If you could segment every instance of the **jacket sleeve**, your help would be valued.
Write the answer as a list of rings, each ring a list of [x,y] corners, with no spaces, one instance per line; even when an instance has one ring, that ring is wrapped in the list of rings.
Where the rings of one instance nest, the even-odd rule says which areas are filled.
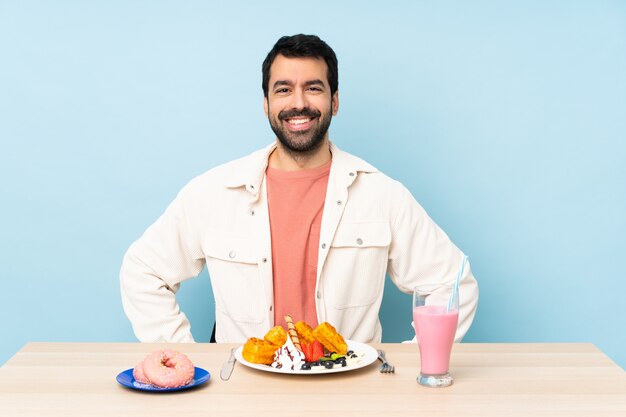
[[[189,226],[185,200],[186,191],[184,188],[158,220],[147,229],[143,235],[131,245],[124,257],[120,273],[121,298],[124,310],[132,325],[136,337],[142,342],[193,342],[189,320],[181,311],[175,297],[181,281],[197,276],[204,267],[204,259],[197,237]]]
[[[391,278],[397,287],[405,293],[412,293],[414,287],[419,285],[427,288],[428,298],[441,300],[446,303],[450,296],[464,255],[428,215],[406,188],[401,186],[396,199],[394,219],[392,221],[392,240],[390,248],[388,271]],[[478,286],[470,268],[467,264],[459,285],[459,299],[460,303],[459,318],[455,341],[460,342],[471,325],[477,308],[478,298]]]

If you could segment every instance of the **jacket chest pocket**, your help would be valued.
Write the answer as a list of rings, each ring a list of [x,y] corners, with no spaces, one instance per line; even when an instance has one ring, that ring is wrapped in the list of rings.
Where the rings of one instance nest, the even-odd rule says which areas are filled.
[[[216,303],[216,308],[236,321],[250,323],[261,323],[264,318],[264,306],[265,292],[259,269],[258,250],[253,243],[254,239],[250,237],[224,235],[223,233],[214,233],[210,240],[206,240],[202,245]]]
[[[389,246],[391,242],[391,233],[388,223],[383,221],[372,221],[374,222],[340,223],[333,240],[324,267],[324,294],[333,307],[340,309],[364,306],[368,306],[375,302],[381,294],[387,268]]]

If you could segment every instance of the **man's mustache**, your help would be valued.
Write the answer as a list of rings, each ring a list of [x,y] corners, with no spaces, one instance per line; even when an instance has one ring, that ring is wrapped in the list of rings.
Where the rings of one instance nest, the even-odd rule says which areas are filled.
[[[281,120],[283,120],[295,117],[303,117],[316,118],[321,116],[321,112],[308,108],[304,108],[302,109],[296,109],[284,110],[279,113],[277,117]]]

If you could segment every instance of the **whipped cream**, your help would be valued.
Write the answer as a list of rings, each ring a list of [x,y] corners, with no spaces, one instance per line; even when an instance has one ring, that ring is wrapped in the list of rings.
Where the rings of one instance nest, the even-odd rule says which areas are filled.
[[[287,342],[274,353],[274,361],[271,366],[278,369],[283,369],[300,370],[302,364],[305,363],[305,359],[304,354],[295,347],[290,337],[287,337]]]
[[[365,355],[363,352],[353,352],[352,355],[346,355],[346,365],[349,366],[353,366],[358,364],[361,362]]]

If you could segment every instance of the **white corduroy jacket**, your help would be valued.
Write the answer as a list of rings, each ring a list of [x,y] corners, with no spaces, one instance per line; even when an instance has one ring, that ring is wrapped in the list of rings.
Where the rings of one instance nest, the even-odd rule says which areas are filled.
[[[127,250],[120,273],[123,306],[138,339],[145,342],[193,342],[189,321],[177,304],[175,294],[181,282],[198,275],[206,264],[214,293],[218,342],[243,342],[251,336],[262,337],[273,325],[272,253],[266,190],[265,173],[269,155],[276,148],[274,144],[248,156],[214,168],[199,176],[186,185],[160,218]],[[386,273],[401,291],[410,293],[414,286],[423,284],[433,288],[430,297],[448,299],[464,255],[431,219],[402,184],[386,176],[364,161],[340,150],[331,142],[332,162],[320,232],[316,292],[318,322],[329,321],[348,339],[364,342],[379,342],[383,331],[379,319]],[[460,282],[460,312],[456,341],[460,340],[470,327],[478,303],[478,286],[468,266]],[[411,309],[407,305],[406,316],[397,319],[410,321]]]

